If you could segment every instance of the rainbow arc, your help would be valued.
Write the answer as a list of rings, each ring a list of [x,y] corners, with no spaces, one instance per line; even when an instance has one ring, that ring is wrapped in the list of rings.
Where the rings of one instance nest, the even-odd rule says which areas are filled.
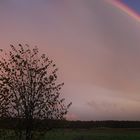
[[[124,12],[128,15],[132,17],[139,22],[140,22],[140,15],[135,11],[119,0],[107,0],[108,2],[118,8]]]

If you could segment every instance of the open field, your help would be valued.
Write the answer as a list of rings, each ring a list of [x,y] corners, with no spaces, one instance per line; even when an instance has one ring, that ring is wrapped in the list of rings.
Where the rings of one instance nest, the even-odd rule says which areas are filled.
[[[95,129],[85,130],[81,130],[77,129],[79,130],[57,130],[53,132],[49,132],[48,135],[47,133],[44,139],[49,140],[140,140],[140,129]]]
[[[102,129],[59,129],[51,131],[46,132],[44,136],[43,133],[41,137],[36,137],[35,140],[140,140],[140,129],[116,129],[104,128]],[[11,136],[7,136],[8,137],[2,138],[0,140],[15,140],[15,138]],[[10,133],[8,134],[10,135]]]
[[[60,121],[42,120],[44,121],[38,120],[34,120],[34,123],[33,130],[36,131],[34,140],[140,140],[140,121],[64,121]],[[0,120],[0,140],[16,140],[14,136],[15,132],[11,130],[19,130],[17,129],[18,123],[16,122],[20,122],[19,128],[20,128],[24,137],[24,131],[22,131],[23,130],[25,130],[24,120],[10,119],[2,119],[4,120]],[[51,131],[46,131],[49,130]]]

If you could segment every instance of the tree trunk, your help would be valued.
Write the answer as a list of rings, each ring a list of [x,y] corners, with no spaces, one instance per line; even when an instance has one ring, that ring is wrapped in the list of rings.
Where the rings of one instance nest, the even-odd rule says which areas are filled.
[[[32,119],[28,119],[26,122],[26,130],[25,134],[26,140],[32,140],[32,126],[33,128],[32,123]]]
[[[26,130],[26,140],[31,140],[32,138],[31,130],[28,128]]]

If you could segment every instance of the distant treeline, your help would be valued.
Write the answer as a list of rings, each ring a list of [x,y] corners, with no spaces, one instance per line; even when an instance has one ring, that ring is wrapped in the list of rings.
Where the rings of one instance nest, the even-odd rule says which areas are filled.
[[[34,120],[34,124],[33,128],[35,129],[42,130],[49,130],[53,128],[62,128],[67,129],[65,128],[72,129],[83,129],[100,128],[140,128],[140,121],[112,121],[114,120],[106,121],[76,121],[58,120]],[[5,119],[0,119],[0,129],[15,129],[20,128],[18,129],[23,129],[25,128],[24,124],[26,124],[24,119],[16,119],[9,118]]]

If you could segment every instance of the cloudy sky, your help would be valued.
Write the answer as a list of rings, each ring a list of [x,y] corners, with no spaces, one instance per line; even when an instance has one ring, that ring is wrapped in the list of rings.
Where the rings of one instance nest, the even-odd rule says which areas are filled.
[[[112,119],[119,120],[140,120],[140,19],[139,14],[140,10],[138,7],[140,4],[139,0],[58,0],[0,0],[0,47],[7,49],[10,43],[11,44],[15,45],[19,43],[28,44],[32,46],[37,45],[41,52],[48,54],[56,63],[59,68],[59,80],[65,82],[62,92],[67,102],[72,101],[73,103],[70,109],[68,116],[69,119],[80,120],[108,120]]]

